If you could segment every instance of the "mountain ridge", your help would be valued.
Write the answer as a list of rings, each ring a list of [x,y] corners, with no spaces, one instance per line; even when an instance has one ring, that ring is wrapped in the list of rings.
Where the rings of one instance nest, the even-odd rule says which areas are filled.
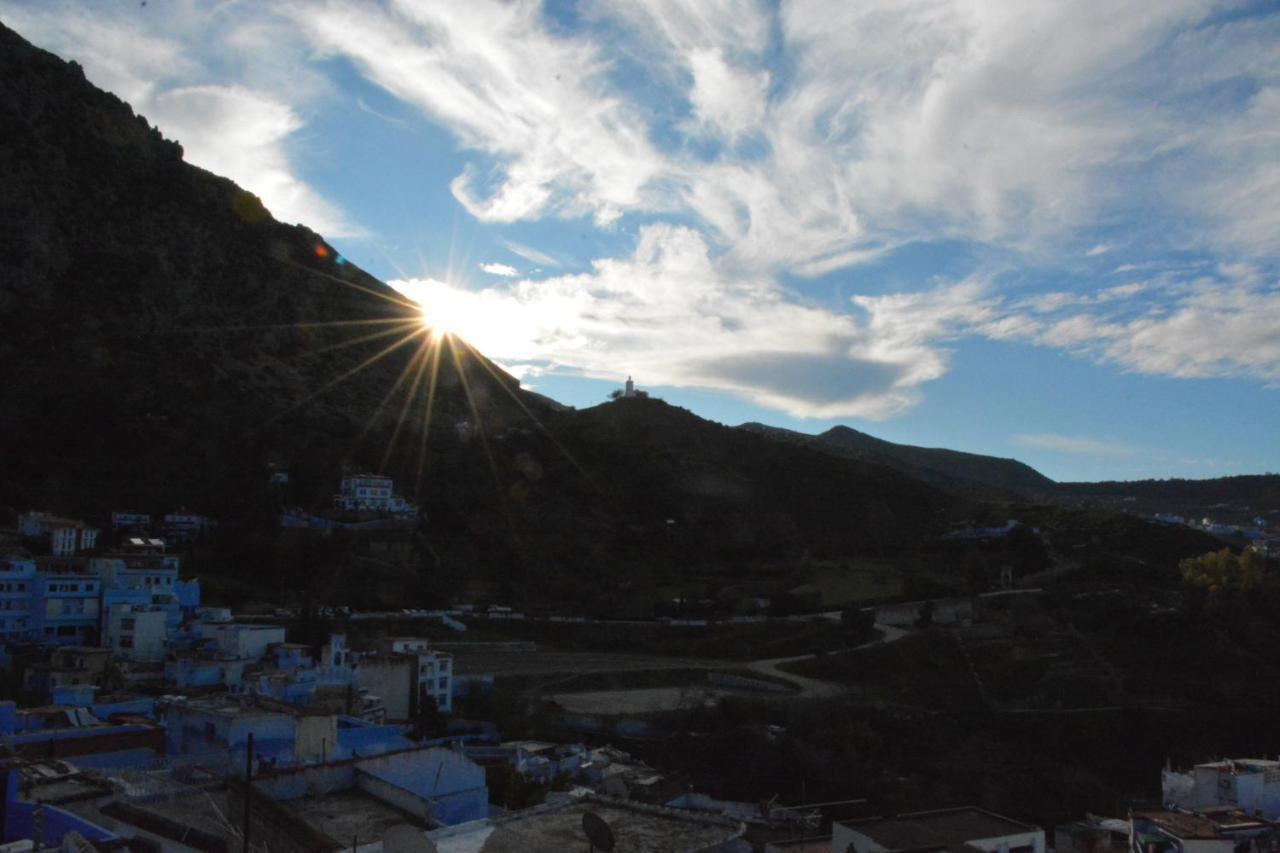
[[[1051,489],[1054,482],[1019,460],[988,456],[943,448],[927,448],[889,442],[840,424],[818,435],[811,435],[748,421],[737,428],[762,434],[774,439],[818,448],[834,455],[874,462],[898,469],[938,486],[993,499],[1006,499],[1022,497]]]

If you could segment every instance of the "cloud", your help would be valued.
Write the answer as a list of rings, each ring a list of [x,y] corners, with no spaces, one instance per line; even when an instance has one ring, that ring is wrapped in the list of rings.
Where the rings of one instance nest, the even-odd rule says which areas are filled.
[[[288,223],[301,222],[332,237],[352,236],[359,233],[335,206],[324,199],[293,173],[282,142],[303,125],[299,116],[286,105],[258,93],[236,87],[198,86],[167,89],[150,99],[149,117],[168,135],[183,143],[185,160],[231,179],[260,196],[275,218]]]
[[[606,54],[587,39],[557,36],[549,31],[537,5],[531,2],[446,4],[401,2],[378,8],[362,2],[331,2],[322,6],[298,5],[293,17],[319,52],[347,58],[373,82],[450,128],[465,147],[481,155],[452,180],[451,192],[472,215],[485,221],[511,221],[551,214],[570,217],[590,214],[600,224],[608,224],[628,209],[653,207],[649,185],[664,173],[663,159],[650,143],[644,121],[634,107],[608,87]]]
[[[597,259],[589,272],[468,290],[431,280],[401,280],[391,284],[423,305],[429,323],[435,310],[468,341],[501,363],[537,364],[543,369],[612,380],[631,373],[646,384],[717,389],[801,417],[853,416],[878,419],[897,414],[919,401],[919,385],[940,374],[942,357],[921,368],[925,331],[900,327],[885,335],[850,316],[788,302],[783,291],[767,277],[735,277],[714,262],[704,238],[693,229],[656,223],[642,228],[630,257]]]
[[[559,261],[550,255],[531,247],[511,241],[505,241],[501,244],[509,251],[530,262],[550,267],[560,267]]]
[[[1280,14],[1224,14],[1212,0],[976,4],[952,0],[763,3],[752,0],[591,0],[567,13],[527,0],[446,4],[411,1],[211,5],[197,0],[88,12],[71,2],[21,6],[0,0],[0,14],[30,37],[84,61],[89,74],[132,100],[200,165],[229,175],[262,197],[274,214],[338,235],[358,230],[300,177],[294,157],[304,123],[349,83],[331,58],[374,85],[452,133],[460,151],[449,189],[460,205],[482,223],[561,219],[626,247],[578,274],[519,281],[517,268],[493,261],[480,267],[503,280],[472,291],[425,279],[399,283],[447,309],[457,323],[484,316],[475,344],[509,363],[603,377],[635,372],[649,383],[717,388],[798,415],[888,417],[915,404],[927,384],[950,370],[950,349],[971,337],[1050,347],[1117,369],[1170,377],[1233,377],[1280,384],[1280,297],[1272,270],[1280,238],[1280,168],[1274,155],[1280,124]],[[940,256],[957,244],[977,258],[952,279],[881,277],[903,246]],[[531,266],[558,268],[555,230],[547,225],[538,248],[500,243]],[[788,281],[816,302],[835,276],[852,301],[830,310],[803,303]],[[1103,288],[1080,276],[1102,256],[1120,255]],[[1174,268],[1168,250],[1204,252],[1218,266]],[[1052,291],[1023,286],[1027,269],[1057,270]]]
[[[286,222],[302,222],[332,237],[353,236],[363,233],[335,204],[321,196],[296,174],[289,151],[290,139],[305,123],[289,101],[272,93],[283,88],[291,98],[307,97],[325,88],[301,63],[289,37],[279,38],[272,20],[222,15],[220,9],[200,10],[191,1],[155,7],[154,14],[131,14],[130,7],[89,11],[74,3],[52,2],[31,7],[0,2],[0,12],[8,23],[41,46],[83,64],[89,81],[118,95],[158,127],[164,135],[182,143],[186,161],[232,179],[260,197],[275,217]]]
[[[1025,447],[1059,453],[1096,456],[1124,456],[1132,454],[1132,449],[1122,444],[1077,436],[1047,434],[1017,434],[1011,438],[1015,444]]]
[[[1170,277],[1150,282],[1136,282],[1083,294],[1056,292],[1023,299],[1011,299],[982,277],[941,285],[931,290],[880,297],[854,297],[854,301],[871,316],[869,327],[878,338],[891,342],[898,348],[916,347],[920,370],[938,375],[946,370],[940,345],[972,336],[1052,348],[1101,364],[1143,374],[1189,379],[1228,378],[1250,379],[1273,385],[1280,380],[1280,283],[1245,265],[1220,267],[1214,274],[1188,278]]]

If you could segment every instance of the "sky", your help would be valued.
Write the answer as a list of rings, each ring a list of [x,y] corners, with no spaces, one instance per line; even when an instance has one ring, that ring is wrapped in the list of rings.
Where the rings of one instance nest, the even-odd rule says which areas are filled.
[[[0,20],[36,44],[82,64],[90,81],[118,95],[184,147],[186,159],[256,192],[279,220],[310,225],[353,261],[421,303],[428,321],[456,331],[535,390],[580,408],[600,402],[629,375],[654,395],[726,424],[759,421],[812,433],[843,423],[889,440],[1018,458],[1058,480],[1206,477],[1280,470],[1280,5],[1189,0],[920,0],[753,2],[749,0],[563,0],[559,2],[400,0],[68,2],[0,0]]]

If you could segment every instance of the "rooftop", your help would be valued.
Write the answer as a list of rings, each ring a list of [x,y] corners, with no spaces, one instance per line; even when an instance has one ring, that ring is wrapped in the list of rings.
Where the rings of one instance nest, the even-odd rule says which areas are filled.
[[[611,827],[617,842],[616,850],[632,853],[664,853],[671,850],[700,850],[741,837],[745,827],[734,821],[592,795],[536,807],[497,818],[473,822],[428,833],[440,853],[535,853],[583,849],[587,845],[581,822],[585,813],[594,812]]]
[[[1280,769],[1280,761],[1276,760],[1245,758],[1241,759],[1226,759],[1219,761],[1202,763],[1194,766],[1200,768],[1211,768],[1234,772],[1261,772]]]
[[[906,814],[891,818],[873,818],[865,820],[844,822],[844,826],[867,836],[887,849],[904,851],[934,848],[958,848],[970,841],[1038,831],[1038,827],[1020,822],[974,807],[959,808]]]
[[[280,803],[314,829],[336,840],[349,843],[354,839],[369,841],[381,838],[390,827],[407,822],[406,814],[357,789],[351,789],[319,796],[309,796]]]
[[[1197,812],[1157,809],[1133,811],[1133,819],[1147,821],[1169,834],[1183,840],[1208,840],[1228,838],[1239,833],[1253,833],[1277,827],[1276,825],[1260,818],[1256,818],[1236,809],[1203,809]]]

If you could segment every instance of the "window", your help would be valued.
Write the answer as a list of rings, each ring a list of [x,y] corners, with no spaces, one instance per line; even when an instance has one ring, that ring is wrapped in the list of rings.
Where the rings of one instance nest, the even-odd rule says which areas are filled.
[[[130,631],[134,629],[136,622],[136,618],[123,618],[121,621],[121,630]]]
[[[119,641],[119,646],[122,648],[133,648],[133,639],[131,636],[121,637]]]

